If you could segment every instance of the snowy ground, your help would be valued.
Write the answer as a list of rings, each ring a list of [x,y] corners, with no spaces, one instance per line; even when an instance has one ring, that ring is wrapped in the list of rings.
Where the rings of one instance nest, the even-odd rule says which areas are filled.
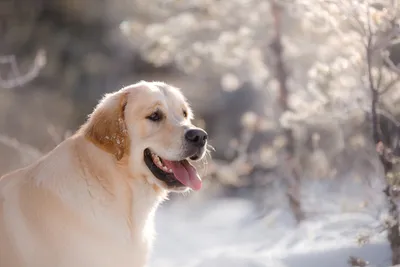
[[[272,188],[265,193],[265,209],[264,216],[260,217],[261,211],[255,206],[254,199],[246,198],[212,199],[205,197],[183,197],[179,200],[166,203],[158,210],[156,221],[158,233],[150,267],[215,267],[219,266],[240,267],[308,267],[312,266],[335,267],[349,266],[347,262],[350,256],[359,257],[370,262],[370,266],[383,267],[390,266],[390,250],[385,237],[385,232],[378,233],[382,220],[385,215],[385,203],[381,192],[382,186],[377,182],[368,185],[358,179],[343,179],[343,182],[327,181],[319,181],[307,182],[303,187],[303,202],[309,218],[299,226],[295,225],[288,209],[283,204],[283,191]],[[360,246],[357,241],[359,237],[370,233],[376,233],[365,246]]]

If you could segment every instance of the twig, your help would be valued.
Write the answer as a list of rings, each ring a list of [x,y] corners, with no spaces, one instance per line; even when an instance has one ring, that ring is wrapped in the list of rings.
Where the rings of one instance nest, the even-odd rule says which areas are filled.
[[[39,150],[29,145],[20,143],[20,142],[15,139],[9,137],[5,135],[0,134],[0,143],[5,145],[8,147],[12,148],[20,154],[23,155],[28,155],[31,159],[35,159],[40,157],[43,154]]]
[[[22,86],[28,83],[38,76],[41,69],[45,66],[46,62],[46,54],[44,50],[39,50],[37,53],[31,68],[29,69],[27,73],[23,74],[20,73],[15,55],[0,56],[0,64],[10,64],[11,73],[13,77],[10,79],[4,79],[0,77],[0,88],[5,89],[10,89]]]

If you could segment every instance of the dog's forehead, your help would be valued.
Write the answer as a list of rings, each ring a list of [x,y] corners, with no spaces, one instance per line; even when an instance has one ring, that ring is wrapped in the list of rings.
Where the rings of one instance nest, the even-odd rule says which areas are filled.
[[[129,88],[126,89],[131,92],[135,93],[130,95],[133,99],[137,99],[144,105],[152,105],[156,102],[159,103],[163,103],[167,106],[181,109],[183,105],[184,106],[188,106],[186,99],[180,90],[180,89],[162,82],[150,82],[142,81],[133,85]]]
[[[170,85],[160,82],[152,82],[150,88],[152,88],[152,92],[156,94],[158,93],[160,97],[164,99],[167,103],[177,105],[181,105],[186,103],[186,100],[180,89]]]
[[[176,87],[160,82],[155,82],[154,84],[165,96],[179,99],[180,100],[185,100],[183,95],[180,89]]]

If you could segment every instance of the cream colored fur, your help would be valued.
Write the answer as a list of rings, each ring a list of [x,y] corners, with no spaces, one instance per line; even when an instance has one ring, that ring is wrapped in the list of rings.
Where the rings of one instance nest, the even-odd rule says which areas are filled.
[[[161,156],[172,159],[177,158],[182,148],[183,130],[191,125],[191,112],[185,99],[179,90],[163,83],[140,82],[105,96],[83,126],[71,137],[63,142],[37,162],[0,178],[0,267],[142,267],[146,265],[154,236],[153,218],[157,207],[167,196],[168,188],[151,174],[143,161],[143,150],[149,146]],[[168,115],[168,121],[161,126],[152,125],[145,119],[156,107],[161,107]],[[182,115],[183,108],[188,113],[187,117]]]

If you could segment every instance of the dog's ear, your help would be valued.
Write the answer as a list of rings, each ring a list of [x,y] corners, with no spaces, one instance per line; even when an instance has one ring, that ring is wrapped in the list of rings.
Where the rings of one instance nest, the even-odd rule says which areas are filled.
[[[124,92],[122,93],[117,93],[106,95],[100,102],[95,109],[84,126],[83,131],[86,138],[100,148],[114,155],[117,160],[120,160],[125,154],[129,154],[130,142],[125,120],[125,109],[128,99],[128,93]]]

